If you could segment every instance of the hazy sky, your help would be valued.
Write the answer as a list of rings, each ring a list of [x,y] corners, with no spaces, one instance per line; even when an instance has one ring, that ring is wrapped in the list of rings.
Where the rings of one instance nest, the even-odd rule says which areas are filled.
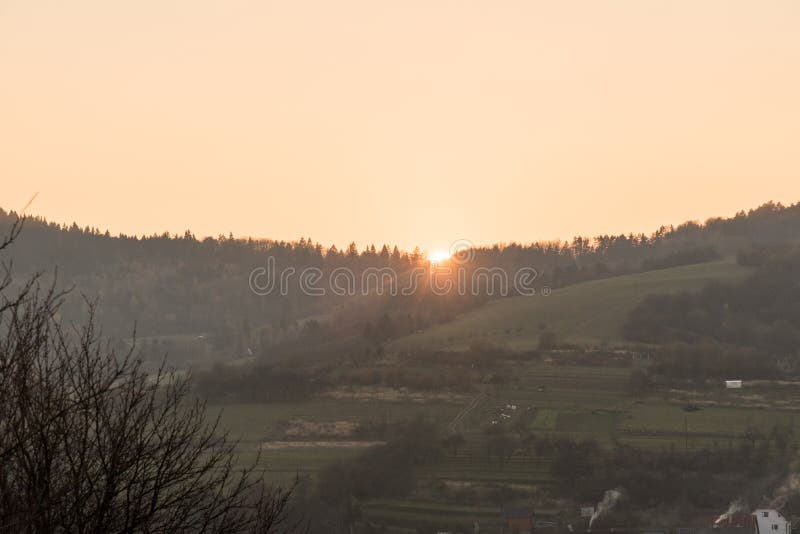
[[[534,240],[604,232],[651,231],[660,225],[733,213],[771,199],[787,203],[800,200],[800,1],[685,1],[335,0],[238,1],[184,0],[0,0],[0,207],[17,210],[39,191],[31,211],[51,219],[128,233],[193,230],[197,235],[235,234],[288,239],[309,236],[324,243],[391,243],[437,249],[460,237],[479,243]]]

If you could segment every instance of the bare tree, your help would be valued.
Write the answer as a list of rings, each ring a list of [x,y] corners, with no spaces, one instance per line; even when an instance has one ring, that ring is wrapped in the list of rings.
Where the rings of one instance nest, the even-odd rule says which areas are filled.
[[[66,293],[44,284],[40,275],[15,288],[9,264],[4,263],[0,281],[0,531],[34,533],[68,532],[83,533],[283,532],[296,530],[297,523],[289,520],[290,489],[267,487],[251,468],[236,468],[236,442],[217,430],[219,419],[207,421],[204,403],[190,400],[187,380],[161,368],[155,375],[145,373],[133,349],[119,355],[95,328],[95,306],[90,303],[86,324],[79,327],[64,327],[58,313]],[[5,251],[18,235],[22,224],[19,220],[0,244],[0,252]]]

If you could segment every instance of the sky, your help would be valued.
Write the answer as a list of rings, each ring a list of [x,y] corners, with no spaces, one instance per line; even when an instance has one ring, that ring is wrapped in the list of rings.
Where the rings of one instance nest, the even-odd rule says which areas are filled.
[[[132,234],[193,231],[198,236],[228,234],[289,240],[308,237],[327,245],[387,243],[436,251],[459,239],[475,243],[524,242],[606,233],[650,232],[662,225],[731,214],[769,201],[800,202],[800,1],[498,0],[139,0],[130,2],[101,0],[0,0],[0,208],[19,210],[38,192],[29,212],[54,220]]]

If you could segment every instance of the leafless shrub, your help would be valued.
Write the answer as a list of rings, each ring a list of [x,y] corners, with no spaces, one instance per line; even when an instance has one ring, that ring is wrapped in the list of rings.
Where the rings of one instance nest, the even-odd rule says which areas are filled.
[[[65,327],[57,317],[65,295],[54,285],[43,287],[40,276],[35,276],[12,293],[11,263],[4,263],[0,281],[0,532],[189,533],[285,532],[298,530],[298,521],[288,519],[291,489],[267,487],[252,468],[236,468],[236,442],[217,430],[219,420],[207,421],[204,402],[190,400],[187,380],[161,368],[154,376],[145,373],[133,350],[118,355],[95,328],[95,306],[91,302],[85,325]],[[17,237],[23,224],[19,220],[0,244],[0,251],[6,251]]]

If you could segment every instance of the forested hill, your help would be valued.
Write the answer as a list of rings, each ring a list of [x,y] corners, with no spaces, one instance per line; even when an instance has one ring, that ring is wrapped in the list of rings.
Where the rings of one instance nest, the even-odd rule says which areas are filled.
[[[57,266],[60,282],[92,298],[99,297],[104,325],[115,335],[123,335],[136,320],[141,335],[151,335],[207,333],[220,345],[250,352],[308,334],[327,337],[360,335],[366,323],[384,315],[397,319],[387,337],[448,319],[487,300],[485,295],[435,295],[423,289],[410,296],[309,296],[291,286],[288,294],[254,295],[247,282],[252,269],[264,265],[268,256],[274,257],[278,269],[290,266],[300,270],[311,265],[327,273],[344,266],[359,274],[369,267],[390,267],[400,274],[428,263],[419,251],[408,252],[386,245],[371,245],[359,251],[353,243],[344,251],[305,239],[293,242],[225,237],[199,239],[187,231],[184,235],[114,236],[96,229],[56,224],[40,218],[27,218],[21,235],[3,259],[13,259],[17,280],[39,270],[50,271]],[[536,285],[558,287],[581,281],[705,261],[734,254],[750,248],[798,241],[800,234],[800,203],[787,206],[771,203],[730,218],[711,218],[704,223],[688,222],[676,227],[662,227],[653,233],[573,238],[570,242],[515,243],[476,248],[466,268],[498,267],[511,272],[523,266],[537,269]],[[0,232],[6,232],[18,215],[0,210]],[[64,309],[66,315],[79,314],[80,302],[77,298]],[[305,331],[309,317],[314,317],[313,332]]]
[[[630,340],[661,344],[715,342],[754,348],[770,354],[796,355],[800,344],[800,248],[776,248],[744,252],[739,255],[739,263],[756,267],[754,274],[740,283],[719,283],[709,285],[699,291],[665,295],[652,295],[643,300],[630,314],[624,326],[625,335]]]

